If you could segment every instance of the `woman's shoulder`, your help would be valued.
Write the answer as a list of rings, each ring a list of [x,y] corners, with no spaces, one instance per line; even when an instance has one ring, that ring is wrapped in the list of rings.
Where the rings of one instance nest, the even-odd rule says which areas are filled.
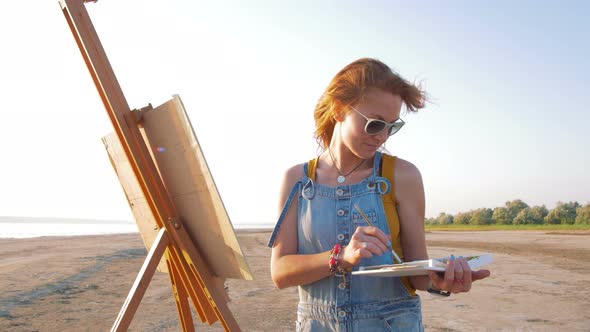
[[[395,182],[399,184],[410,183],[414,183],[417,181],[421,181],[421,174],[417,166],[411,162],[402,158],[395,157],[395,161],[394,172]]]
[[[400,158],[396,158],[395,170],[395,174],[407,177],[420,177],[420,172],[418,168],[411,162],[407,160]]]
[[[418,167],[411,162],[401,158],[396,158],[394,176],[394,184],[396,200],[401,201],[413,200],[418,199],[423,191],[423,186],[422,177]]]
[[[305,163],[301,163],[299,164],[293,165],[287,168],[284,172],[283,177],[283,181],[284,185],[288,186],[292,186],[294,184],[302,178],[304,174],[304,167]]]
[[[285,172],[285,176],[289,177],[293,177],[300,178],[303,176],[304,172],[304,167],[305,163],[300,163],[291,166],[287,168]]]

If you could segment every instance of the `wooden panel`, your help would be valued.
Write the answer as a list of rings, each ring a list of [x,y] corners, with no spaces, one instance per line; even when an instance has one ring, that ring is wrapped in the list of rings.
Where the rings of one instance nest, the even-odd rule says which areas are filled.
[[[156,221],[151,212],[150,208],[135,176],[123,151],[120,143],[115,133],[111,133],[102,139],[114,169],[124,190],[126,196],[131,209],[136,220],[141,237],[147,249],[150,250],[159,232]],[[213,303],[209,301],[208,297],[205,293],[205,286],[196,282],[192,285],[189,285],[188,292],[191,293],[194,307],[201,321],[210,324],[214,323],[217,319]],[[171,268],[177,272],[171,276],[172,288],[176,292],[178,287],[183,289],[185,294],[187,290],[186,284],[190,284],[188,276],[180,272],[181,266],[174,266],[174,261],[167,249],[167,254],[162,257],[158,265],[158,271],[170,273]],[[210,280],[210,287],[217,289],[220,296],[226,302],[230,302],[224,289],[224,281],[219,278],[212,277]],[[179,313],[181,320],[190,318],[186,316],[186,308],[179,308]],[[149,144],[144,130],[141,129],[143,139]],[[177,304],[180,305],[185,300],[179,299],[176,295]]]
[[[116,133],[113,132],[102,139],[113,167],[117,175],[125,193],[128,202],[136,221],[140,235],[148,251],[150,250],[159,230],[156,220],[138,182],[127,157],[124,152]],[[163,256],[158,265],[158,271],[163,272],[168,272],[168,267]]]
[[[150,153],[155,162],[156,168],[177,210],[180,219],[196,247],[212,270],[214,275],[223,278],[228,278],[252,280],[253,278],[242,251],[234,229],[222,201],[195,134],[179,97],[175,97],[154,109],[142,111],[142,128],[141,133],[146,143],[151,149]],[[115,133],[111,133],[103,138],[109,157],[122,185],[137,223],[143,242],[149,250],[158,231],[158,225]],[[166,263],[163,259],[158,266],[158,271],[167,271]]]
[[[141,124],[167,191],[177,209],[177,213],[193,242],[207,263],[212,269],[213,275],[224,278],[253,280],[253,277],[240,246],[234,229],[218,191],[191,124],[179,96],[174,96],[171,100],[153,109],[143,111]]]

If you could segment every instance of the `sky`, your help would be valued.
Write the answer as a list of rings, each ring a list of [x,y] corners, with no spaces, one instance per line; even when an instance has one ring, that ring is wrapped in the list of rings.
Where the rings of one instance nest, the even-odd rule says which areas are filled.
[[[279,185],[285,168],[315,158],[319,149],[314,137],[313,107],[334,75],[345,65],[361,57],[379,58],[408,80],[422,83],[432,101],[421,112],[401,115],[407,125],[385,144],[388,151],[415,164],[422,174],[426,198],[426,217],[503,205],[507,201],[520,198],[531,206],[543,204],[552,209],[558,201],[590,203],[589,147],[590,26],[587,16],[590,6],[586,1],[411,1],[100,1],[85,5],[130,107],[158,106],[177,94],[181,97],[233,225],[276,223]],[[0,11],[0,96],[4,107],[0,113],[0,139],[3,148],[0,163],[0,216],[20,216],[120,220],[134,219],[100,138],[114,131],[57,1],[7,1]]]

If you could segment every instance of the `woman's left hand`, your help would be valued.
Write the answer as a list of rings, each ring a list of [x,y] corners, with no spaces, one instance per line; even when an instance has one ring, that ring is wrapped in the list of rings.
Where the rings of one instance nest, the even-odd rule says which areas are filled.
[[[433,286],[438,289],[455,293],[468,292],[471,288],[473,282],[490,276],[490,271],[485,269],[474,271],[471,270],[465,258],[455,258],[451,255],[451,259],[447,259],[447,265],[443,276],[434,271],[429,271],[429,275]]]

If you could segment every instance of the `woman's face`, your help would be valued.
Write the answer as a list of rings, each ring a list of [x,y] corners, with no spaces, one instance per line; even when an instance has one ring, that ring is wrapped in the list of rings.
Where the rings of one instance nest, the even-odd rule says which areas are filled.
[[[390,123],[399,119],[401,111],[402,101],[401,97],[379,89],[371,89],[365,94],[365,98],[357,105],[352,105],[358,112],[362,113],[365,117],[350,108],[345,115],[341,125],[342,140],[351,151],[361,159],[367,159],[372,157],[380,146],[384,144],[389,137],[388,130],[383,130],[375,135],[371,135],[365,132],[365,126],[367,122],[366,117],[385,121]]]

